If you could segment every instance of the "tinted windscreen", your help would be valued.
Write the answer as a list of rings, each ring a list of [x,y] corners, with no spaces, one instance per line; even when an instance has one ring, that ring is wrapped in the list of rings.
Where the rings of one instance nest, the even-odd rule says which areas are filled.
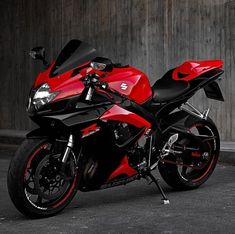
[[[50,78],[61,74],[79,66],[84,64],[85,63],[90,61],[98,56],[99,56],[96,50],[88,44],[79,40],[71,40],[62,50],[58,57],[57,58],[54,65],[51,70],[50,74]]]

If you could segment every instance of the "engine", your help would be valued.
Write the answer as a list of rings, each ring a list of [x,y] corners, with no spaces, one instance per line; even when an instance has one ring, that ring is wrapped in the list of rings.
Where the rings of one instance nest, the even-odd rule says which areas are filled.
[[[146,144],[146,138],[144,137],[141,138],[141,141],[138,141],[142,134],[143,130],[135,127],[126,123],[119,123],[115,125],[114,131],[114,135],[116,142],[117,147],[122,147],[126,149],[129,160],[130,166],[134,167],[134,168],[142,162],[143,162],[144,158],[146,154],[146,148],[145,150]]]

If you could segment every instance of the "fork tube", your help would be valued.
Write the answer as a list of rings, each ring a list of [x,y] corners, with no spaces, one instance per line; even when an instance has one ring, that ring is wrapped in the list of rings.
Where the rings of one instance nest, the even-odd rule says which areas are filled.
[[[66,149],[62,159],[62,162],[65,163],[67,162],[67,159],[69,155],[74,144],[74,138],[72,134],[70,134]]]
[[[150,167],[151,160],[152,152],[152,141],[153,135],[151,135],[150,139],[150,143],[149,154],[148,163],[148,167]]]

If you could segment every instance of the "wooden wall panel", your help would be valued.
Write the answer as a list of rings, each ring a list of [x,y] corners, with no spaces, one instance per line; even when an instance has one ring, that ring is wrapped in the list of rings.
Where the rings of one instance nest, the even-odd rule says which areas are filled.
[[[207,100],[203,92],[199,92],[192,102],[202,109],[211,106],[211,115],[219,127],[223,140],[234,141],[235,137],[235,82],[233,78],[235,74],[234,66],[235,34],[235,13],[234,1],[224,0],[111,0],[1,0],[0,5],[1,18],[0,23],[1,30],[0,39],[0,68],[1,74],[0,79],[1,83],[0,98],[0,128],[21,129],[29,129],[33,126],[25,111],[28,92],[36,75],[42,67],[39,63],[31,60],[27,54],[28,50],[35,45],[42,45],[46,47],[49,61],[57,55],[64,44],[72,38],[77,38],[87,41],[92,44],[104,54],[117,62],[119,61],[130,64],[146,72],[149,76],[151,83],[162,76],[166,71],[189,59],[225,59],[225,78],[221,83],[227,101],[223,103]]]
[[[224,138],[227,139],[235,140],[235,1],[231,1],[226,4],[225,23],[225,58],[226,64],[225,63],[226,74],[226,80],[223,87],[224,91],[226,95],[226,101],[223,110],[224,111],[221,120],[224,124],[220,127],[224,133]],[[218,120],[221,116],[217,116]]]
[[[224,20],[227,18],[226,9],[225,5],[226,1],[222,0],[198,0],[194,1],[178,0],[168,0],[166,3],[165,11],[166,9],[165,18],[166,30],[163,34],[167,35],[166,42],[165,56],[167,57],[166,63],[167,69],[174,67],[186,60],[225,59],[225,46],[227,43],[227,39],[224,39],[224,31],[226,27],[228,31],[232,31],[235,26],[230,25],[228,28]],[[192,98],[191,102],[196,105],[199,109],[203,110],[209,107],[211,108],[210,115],[217,125],[219,127],[222,139],[227,140],[235,140],[235,136],[232,136],[231,131],[231,124],[227,120],[225,117],[226,113],[230,113],[229,107],[235,105],[235,101],[231,100],[227,101],[227,91],[225,94],[226,103],[210,100],[206,98],[203,90],[201,90]],[[230,65],[226,67],[226,71],[225,75],[226,79],[221,82],[222,88],[229,85],[228,79],[232,80],[228,75],[227,70],[231,70]],[[233,121],[230,117],[229,121]]]

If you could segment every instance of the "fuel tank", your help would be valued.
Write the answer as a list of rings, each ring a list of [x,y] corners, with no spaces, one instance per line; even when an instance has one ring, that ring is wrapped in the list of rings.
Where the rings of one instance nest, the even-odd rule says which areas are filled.
[[[134,68],[135,67],[127,66],[129,67],[119,68],[114,68],[113,71],[107,74],[107,77],[103,78],[103,80],[109,84],[109,87],[128,97],[130,99],[134,101],[139,104],[141,104],[145,102],[152,97],[152,90],[149,81],[148,77],[142,72]]]

